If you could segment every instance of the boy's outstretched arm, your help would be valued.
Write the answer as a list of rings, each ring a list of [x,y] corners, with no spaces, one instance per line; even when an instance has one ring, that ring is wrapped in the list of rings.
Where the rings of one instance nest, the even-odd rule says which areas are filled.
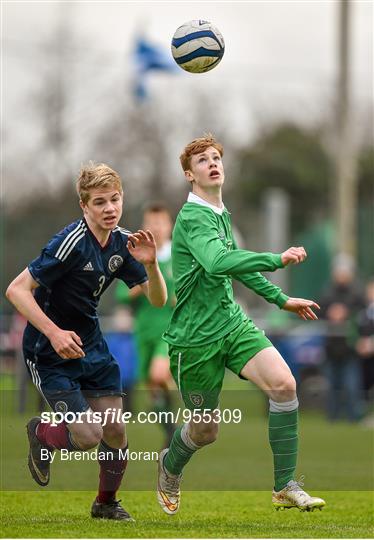
[[[270,303],[276,304],[281,309],[295,313],[301,318],[305,320],[317,320],[318,318],[312,309],[320,309],[319,305],[313,301],[299,298],[291,298],[284,294],[280,288],[269,281],[259,272],[255,272],[240,276],[233,276],[239,281],[258,295],[262,297]]]
[[[318,318],[312,309],[320,309],[319,305],[312,301],[298,298],[291,298],[282,291],[281,288],[275,285],[268,280],[259,272],[254,272],[243,275],[233,276],[240,282],[270,303],[276,304],[281,309],[295,313],[303,319],[317,320]],[[307,256],[304,248],[296,248],[304,250],[301,252],[295,251],[295,247],[291,248],[282,254],[283,259],[286,264],[293,262],[292,258],[297,257],[299,253],[302,259],[296,262],[302,262]],[[234,241],[234,249],[237,249],[236,243]]]
[[[292,263],[297,264],[305,260],[306,254],[303,247],[291,247],[282,254],[264,253],[258,253],[240,249],[228,249],[224,244],[220,238],[220,232],[217,227],[217,223],[209,214],[205,214],[200,221],[196,215],[193,219],[184,219],[183,223],[186,235],[187,244],[192,254],[202,267],[209,273],[220,275],[229,275],[234,277],[251,272],[272,271]]]
[[[277,305],[281,310],[289,299],[288,295],[284,294],[280,287],[275,285],[264,277],[259,271],[251,273],[233,276],[233,278],[240,282],[259,296],[263,297],[268,302]]]

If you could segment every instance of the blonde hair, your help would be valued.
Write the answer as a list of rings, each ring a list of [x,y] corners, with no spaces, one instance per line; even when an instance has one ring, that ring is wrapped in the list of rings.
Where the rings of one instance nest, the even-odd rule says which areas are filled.
[[[203,137],[195,139],[191,142],[184,148],[183,152],[180,156],[180,161],[184,172],[185,171],[190,169],[191,161],[191,156],[204,152],[207,148],[212,147],[216,149],[219,153],[222,158],[223,154],[223,146],[218,142],[215,139],[211,133],[207,133]]]
[[[81,200],[85,205],[88,201],[90,196],[90,190],[97,188],[107,188],[112,187],[117,190],[122,194],[123,192],[122,183],[119,174],[104,163],[97,164],[91,161],[86,165],[82,166],[77,182],[77,192]]]

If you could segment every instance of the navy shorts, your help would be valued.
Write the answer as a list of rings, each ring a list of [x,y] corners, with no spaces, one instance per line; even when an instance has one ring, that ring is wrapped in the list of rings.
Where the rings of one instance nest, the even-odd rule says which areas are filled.
[[[64,360],[55,353],[46,356],[36,355],[34,351],[23,349],[25,362],[34,384],[54,411],[63,413],[68,412],[85,412],[90,406],[85,398],[108,396],[121,396],[121,381],[119,365],[116,360],[111,354],[104,339],[86,350],[84,358]]]

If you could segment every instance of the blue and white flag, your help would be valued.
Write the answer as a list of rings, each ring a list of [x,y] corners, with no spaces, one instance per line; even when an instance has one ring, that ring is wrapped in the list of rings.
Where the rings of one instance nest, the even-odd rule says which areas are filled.
[[[137,39],[135,46],[134,55],[136,74],[136,78],[134,88],[134,92],[137,98],[141,100],[147,97],[147,86],[146,84],[148,72],[157,71],[171,72],[175,73],[179,71],[177,66],[172,57],[171,53],[162,47],[151,43],[143,37]]]

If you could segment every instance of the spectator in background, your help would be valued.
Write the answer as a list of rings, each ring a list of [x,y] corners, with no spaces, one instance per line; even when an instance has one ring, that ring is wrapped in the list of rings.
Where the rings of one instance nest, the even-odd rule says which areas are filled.
[[[360,311],[357,319],[358,323],[358,330],[359,338],[356,345],[356,350],[362,361],[362,372],[364,395],[368,407],[373,398],[374,388],[374,277],[372,277],[366,286],[366,305],[364,309]]]
[[[328,418],[332,421],[337,420],[345,410],[345,417],[352,421],[356,421],[360,419],[363,413],[362,406],[362,377],[359,360],[355,348],[355,342],[357,334],[355,330],[355,320],[359,311],[363,308],[364,302],[363,295],[355,279],[355,265],[353,259],[345,254],[339,254],[333,262],[332,281],[321,301],[322,315],[326,321],[325,356],[325,365],[329,386],[327,409]]]

